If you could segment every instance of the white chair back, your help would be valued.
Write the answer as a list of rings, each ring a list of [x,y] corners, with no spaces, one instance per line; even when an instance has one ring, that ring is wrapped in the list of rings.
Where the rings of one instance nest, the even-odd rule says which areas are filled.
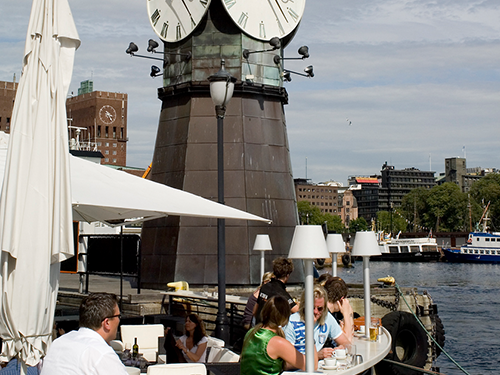
[[[162,324],[148,324],[144,325],[121,325],[121,341],[124,343],[130,343],[131,347],[134,343],[134,339],[137,338],[137,342],[139,347],[139,352],[143,354],[143,357],[150,362],[155,362],[158,350],[158,337],[163,336],[164,334],[164,328]]]
[[[126,372],[130,375],[140,375],[140,369],[136,367],[125,366]]]
[[[123,352],[124,348],[124,345],[122,341],[118,340],[113,340],[110,342],[110,346],[114,349],[115,352]]]
[[[238,362],[240,358],[241,357],[237,354],[226,348],[224,348],[214,357],[212,362]]]
[[[208,347],[214,347],[212,346],[220,347],[224,347],[225,345],[225,341],[221,339],[210,336],[207,336],[208,341],[207,346]]]
[[[147,371],[147,375],[206,375],[207,371],[205,365],[201,363],[181,363],[177,364],[171,364],[155,365],[149,366]]]

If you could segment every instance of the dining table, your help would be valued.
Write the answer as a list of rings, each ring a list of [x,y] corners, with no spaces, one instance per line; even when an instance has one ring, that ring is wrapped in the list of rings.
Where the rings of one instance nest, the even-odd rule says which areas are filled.
[[[345,367],[340,366],[336,368],[328,369],[324,369],[320,360],[317,372],[322,372],[328,375],[354,375],[359,374],[374,366],[382,360],[388,353],[391,349],[392,342],[390,333],[385,328],[381,327],[381,331],[377,341],[370,341],[369,337],[356,333],[353,339],[353,343],[356,347],[356,355],[361,355],[362,359],[361,363]],[[298,371],[284,371],[283,375],[297,375]]]

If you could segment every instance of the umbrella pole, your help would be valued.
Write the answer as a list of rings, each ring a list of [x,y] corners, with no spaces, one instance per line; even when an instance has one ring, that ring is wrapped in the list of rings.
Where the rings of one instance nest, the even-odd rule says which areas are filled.
[[[121,313],[123,310],[122,302],[123,292],[123,225],[119,228],[121,228],[120,235],[120,303],[119,307]]]

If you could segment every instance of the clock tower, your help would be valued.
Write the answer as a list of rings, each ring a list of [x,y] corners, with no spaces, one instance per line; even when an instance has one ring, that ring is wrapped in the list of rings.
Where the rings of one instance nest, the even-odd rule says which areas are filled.
[[[271,225],[258,222],[226,220],[226,276],[228,285],[260,284],[260,253],[251,251],[257,234],[269,234],[273,248],[267,257],[267,270],[271,270],[272,259],[281,256],[287,257],[294,230],[298,222],[284,110],[288,97],[283,85],[281,65],[275,55],[280,55],[281,49],[243,56],[243,50],[261,51],[270,49],[269,39],[279,37],[282,46],[288,43],[296,30],[304,9],[305,0],[192,0],[148,0],[148,13],[154,30],[164,41],[165,61],[162,87],[157,90],[162,104],[151,172],[152,180],[217,201],[217,141],[215,109],[210,96],[208,77],[218,71],[224,58],[227,71],[237,78],[233,97],[228,105],[224,122],[224,166],[225,204],[273,220]],[[183,280],[195,285],[217,285],[217,219],[211,219],[173,216],[144,223],[142,233],[141,281],[144,288],[165,288],[168,282]],[[302,275],[301,268],[297,267],[291,279],[299,279]]]

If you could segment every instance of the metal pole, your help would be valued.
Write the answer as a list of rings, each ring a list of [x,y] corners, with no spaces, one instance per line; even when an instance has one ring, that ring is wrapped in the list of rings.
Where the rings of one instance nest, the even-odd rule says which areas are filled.
[[[370,299],[370,284],[369,261],[369,256],[363,256],[363,275],[364,295],[364,299],[365,321],[365,334],[369,339],[369,330],[371,322]]]
[[[314,286],[313,263],[312,259],[304,259],[306,275],[305,282],[305,318],[306,360],[306,373],[313,373],[315,365],[314,356],[314,315],[313,317],[314,309],[314,294],[313,290]]]
[[[261,270],[259,283],[262,282],[263,277],[265,272],[265,251],[261,251]]]
[[[225,219],[217,219],[217,237],[218,247],[217,251],[218,261],[218,312],[216,318],[215,336],[225,341],[229,345],[229,322],[227,317],[225,300],[226,288],[225,250]],[[218,106],[216,107],[217,117],[217,169],[218,191],[218,202],[224,205],[224,171],[223,124],[224,114],[223,109]]]
[[[332,259],[332,274],[335,278],[337,275],[337,258],[338,254],[336,253],[331,253]]]
[[[120,279],[120,301],[119,306],[120,312],[123,312],[123,305],[122,301],[123,297],[123,254],[124,250],[123,247],[124,243],[123,232],[123,224],[120,228]]]

